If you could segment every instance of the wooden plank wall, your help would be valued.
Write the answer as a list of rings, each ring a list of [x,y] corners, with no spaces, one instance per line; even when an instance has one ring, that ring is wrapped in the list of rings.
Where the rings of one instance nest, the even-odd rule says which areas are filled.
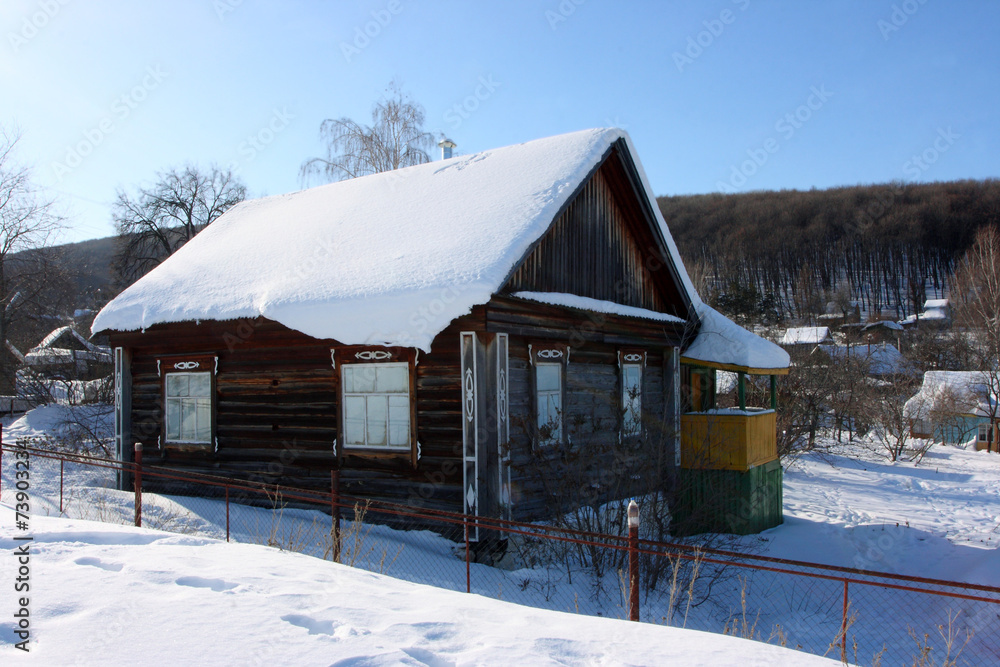
[[[336,342],[313,339],[271,321],[182,323],[156,326],[141,334],[113,334],[114,344],[133,349],[132,441],[144,442],[146,461],[195,472],[226,475],[319,490],[329,490],[331,468],[341,467],[342,492],[460,512],[461,475],[460,384],[458,361],[458,330],[477,325],[473,316],[456,321],[436,339],[432,354],[420,354],[416,368],[417,427],[422,456],[415,470],[407,453],[380,456],[338,448],[339,459],[334,455],[333,442],[338,436],[339,374],[331,365],[330,351]],[[216,420],[217,452],[211,447],[158,447],[163,414],[162,392],[156,364],[157,359],[167,356],[218,355]]]
[[[623,168],[617,154],[613,153],[588,182],[511,276],[501,292],[532,291],[569,293],[684,316],[686,312],[676,285],[662,259],[655,239],[632,193]]]

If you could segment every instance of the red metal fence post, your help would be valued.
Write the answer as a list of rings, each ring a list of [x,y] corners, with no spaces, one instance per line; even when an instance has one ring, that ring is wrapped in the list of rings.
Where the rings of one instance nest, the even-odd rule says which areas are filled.
[[[638,550],[639,528],[639,507],[633,499],[629,504],[627,512],[628,530],[629,562],[629,621],[639,621],[639,555]]]
[[[340,498],[339,495],[339,469],[331,469],[331,509],[332,531],[331,535],[332,541],[331,549],[332,553],[332,560],[339,563],[341,559],[341,523],[339,509]]]
[[[226,541],[229,542],[230,540],[230,514],[229,491],[229,486],[227,485],[223,488],[225,488],[225,496],[226,518]]]
[[[841,659],[844,664],[847,664],[847,650],[846,635],[848,624],[848,608],[849,604],[848,597],[848,588],[849,584],[847,579],[844,580],[843,595],[843,607],[842,616],[841,639]]]
[[[60,489],[59,504],[59,508],[60,516],[63,512],[63,500],[64,478],[64,459],[60,458]]]
[[[135,525],[137,527],[141,527],[142,523],[142,452],[143,447],[141,443],[136,442],[134,448],[135,454],[134,459],[135,473],[134,471]]]

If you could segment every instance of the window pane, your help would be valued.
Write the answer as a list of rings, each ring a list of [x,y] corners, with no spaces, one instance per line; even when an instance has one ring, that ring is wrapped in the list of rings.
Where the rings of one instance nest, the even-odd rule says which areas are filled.
[[[560,389],[560,378],[561,366],[557,364],[537,364],[537,387],[538,391],[551,391]]]
[[[197,405],[197,431],[195,439],[200,442],[211,442],[211,401],[206,399],[200,399],[196,401]]]
[[[188,377],[186,374],[172,373],[166,375],[166,395],[169,397],[175,397],[188,396]]]
[[[405,396],[389,396],[389,446],[406,446],[409,442],[409,399]]]
[[[538,395],[538,426],[541,431],[548,436],[548,440],[559,440],[561,433],[561,397],[559,392],[545,392]]]
[[[639,365],[624,365],[623,370],[624,380],[623,385],[630,392],[638,388],[639,383],[640,369]]]
[[[187,441],[194,440],[196,436],[196,425],[197,416],[195,406],[195,401],[188,399],[181,399],[181,425],[180,429],[181,435],[181,439]]]
[[[382,396],[369,396],[366,403],[367,413],[367,444],[374,446],[386,446],[387,405],[387,398]]]
[[[209,373],[197,373],[188,376],[189,382],[189,396],[208,397],[211,395],[211,377]]]
[[[623,431],[625,435],[634,435],[640,433],[641,409],[641,366],[634,364],[627,364],[622,366],[622,396],[623,418]]]
[[[180,436],[180,401],[176,399],[168,399],[166,402],[166,438],[169,440],[177,440]]]
[[[351,366],[343,366],[343,391],[346,393],[354,393],[354,382],[353,384],[354,368]]]
[[[376,368],[371,365],[353,365],[353,387],[352,392],[359,393],[370,393],[375,391]]]
[[[351,396],[345,398],[345,440],[348,445],[364,445],[365,413],[365,400],[363,397]]]
[[[408,368],[401,366],[391,366],[389,367],[381,366],[376,368],[377,378],[376,388],[378,392],[393,393],[404,393],[408,392]]]

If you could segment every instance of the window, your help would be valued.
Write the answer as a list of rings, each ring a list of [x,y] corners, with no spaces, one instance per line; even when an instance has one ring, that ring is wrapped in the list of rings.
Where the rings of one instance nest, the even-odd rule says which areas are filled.
[[[536,366],[537,425],[544,444],[548,444],[561,441],[562,435],[562,363],[538,363]]]
[[[369,364],[345,364],[342,368],[344,441],[346,447],[357,447],[391,449],[410,449],[410,390],[409,363],[373,363]]]
[[[212,374],[208,372],[175,372],[165,374],[165,394],[166,442],[210,444],[212,438]]]
[[[929,437],[932,435],[932,431],[930,421],[918,419],[913,422],[912,433],[915,437]]]
[[[993,429],[991,423],[983,423],[978,425],[978,440],[981,442],[993,442]]]
[[[622,378],[622,407],[623,413],[622,436],[635,436],[641,434],[641,389],[642,367],[640,363],[624,363],[621,368]]]

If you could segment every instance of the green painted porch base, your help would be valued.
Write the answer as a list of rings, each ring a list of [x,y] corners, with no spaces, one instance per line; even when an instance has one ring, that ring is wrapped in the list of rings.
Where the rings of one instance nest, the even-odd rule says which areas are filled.
[[[671,533],[677,537],[709,532],[729,533],[743,535],[756,533],[782,524],[782,482],[783,472],[779,462],[775,460],[746,471],[679,469],[677,501],[671,524]]]

